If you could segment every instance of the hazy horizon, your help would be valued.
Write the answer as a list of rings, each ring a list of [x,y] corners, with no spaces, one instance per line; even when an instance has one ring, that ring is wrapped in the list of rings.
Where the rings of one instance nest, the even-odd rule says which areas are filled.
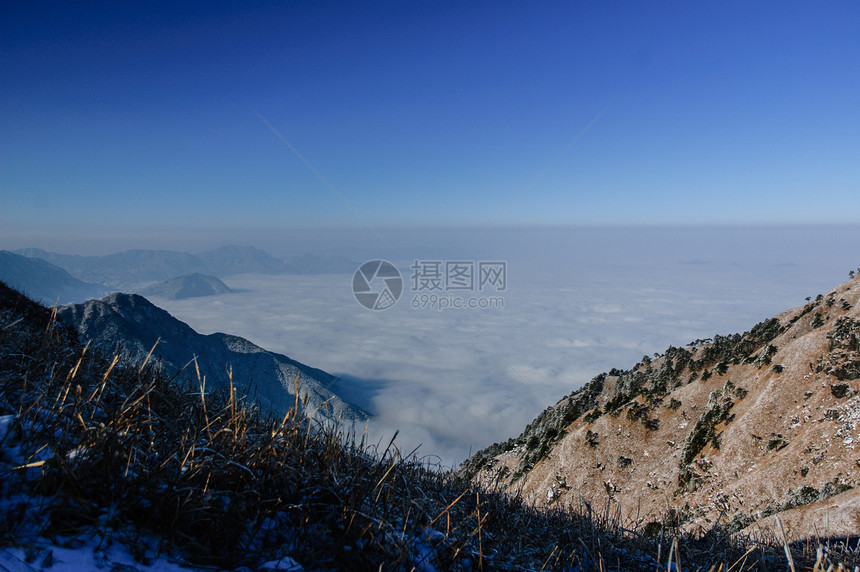
[[[633,232],[655,237],[675,233],[685,233],[696,237],[695,244],[702,244],[714,236],[729,237],[733,235],[744,237],[750,248],[759,249],[771,242],[793,237],[800,244],[806,241],[806,236],[837,232],[853,238],[860,226],[860,222],[836,224],[799,224],[793,223],[739,224],[614,224],[433,226],[427,225],[369,228],[359,225],[332,227],[284,228],[227,228],[193,229],[151,227],[135,229],[112,229],[103,227],[90,230],[56,229],[35,229],[27,233],[0,227],[0,248],[12,251],[35,247],[53,253],[88,256],[104,256],[130,250],[169,250],[196,254],[229,245],[257,248],[281,259],[308,254],[340,255],[357,261],[377,257],[407,260],[420,254],[422,249],[430,248],[447,252],[468,252],[474,256],[476,249],[486,252],[493,250],[498,237],[520,233],[535,237],[543,235],[549,240],[556,236],[592,233],[622,237]],[[510,249],[513,245],[505,243],[502,249]],[[754,244],[758,237],[766,244]]]

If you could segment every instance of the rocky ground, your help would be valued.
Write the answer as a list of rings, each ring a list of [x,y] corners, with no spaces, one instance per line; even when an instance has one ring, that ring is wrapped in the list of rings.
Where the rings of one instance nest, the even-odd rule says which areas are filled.
[[[773,536],[777,514],[790,538],[860,536],[860,354],[860,278],[854,278],[829,292],[758,325],[744,334],[701,340],[642,361],[627,371],[611,370],[543,413],[520,437],[487,449],[465,464],[464,471],[475,474],[481,482],[518,492],[539,505],[562,505],[588,499],[591,504],[618,507],[631,526],[656,529],[669,518],[690,532],[701,533],[714,528]]]

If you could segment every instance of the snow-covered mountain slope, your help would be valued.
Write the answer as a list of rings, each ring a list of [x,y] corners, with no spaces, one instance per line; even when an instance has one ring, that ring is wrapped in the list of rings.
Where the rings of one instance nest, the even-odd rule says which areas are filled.
[[[158,362],[168,376],[178,374],[180,379],[191,379],[196,386],[198,367],[201,379],[205,378],[207,390],[225,388],[230,382],[230,375],[238,391],[247,392],[248,397],[275,411],[283,413],[296,402],[296,387],[309,415],[318,418],[350,420],[366,420],[367,414],[359,408],[343,400],[329,389],[336,379],[330,374],[295,361],[284,355],[268,351],[243,338],[222,333],[202,335],[141,296],[133,294],[113,294],[103,299],[64,307],[59,310],[58,317],[62,322],[76,329],[81,338],[112,349],[119,341],[121,356],[132,361],[143,361],[155,345],[151,359]]]

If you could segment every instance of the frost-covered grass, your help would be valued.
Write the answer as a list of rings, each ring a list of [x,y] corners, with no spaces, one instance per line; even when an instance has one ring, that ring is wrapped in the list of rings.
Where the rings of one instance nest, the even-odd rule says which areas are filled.
[[[585,501],[575,509],[536,510],[518,498],[479,488],[456,474],[398,450],[396,443],[369,443],[350,427],[317,424],[291,410],[283,419],[270,416],[234,392],[208,393],[193,364],[171,377],[147,364],[126,364],[79,344],[73,333],[56,323],[50,311],[0,285],[0,557],[37,568],[63,561],[116,569],[127,566],[116,554],[130,555],[141,569],[158,562],[208,569],[377,570],[600,570],[665,568],[670,559],[688,568],[748,570],[763,564],[786,566],[781,546],[749,544],[716,533],[697,539],[678,536],[669,521],[656,538],[628,528],[616,512],[593,510]],[[798,546],[798,561],[815,557]],[[75,560],[74,550],[87,552]]]

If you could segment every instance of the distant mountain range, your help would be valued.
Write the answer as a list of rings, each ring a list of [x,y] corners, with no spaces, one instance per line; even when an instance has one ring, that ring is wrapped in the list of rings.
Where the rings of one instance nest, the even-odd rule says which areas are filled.
[[[209,296],[234,292],[217,277],[204,275],[199,273],[190,274],[158,283],[143,289],[139,293],[145,296],[154,296],[176,300],[189,298]]]
[[[64,270],[81,281],[100,284],[113,290],[133,290],[159,282],[197,273],[214,276],[221,278],[244,273],[291,274],[353,273],[359,264],[339,256],[309,254],[283,261],[270,255],[264,251],[251,247],[230,245],[197,254],[165,250],[130,250],[104,256],[84,256],[53,253],[35,248],[28,248],[15,251],[19,255],[44,260]]]
[[[108,293],[108,289],[102,285],[85,282],[76,278],[64,270],[42,259],[25,257],[5,250],[0,250],[0,280],[12,287],[26,294],[33,299],[50,306],[58,302],[64,304],[103,296]]]
[[[226,275],[244,272],[277,273],[320,272],[354,265],[344,258],[307,256],[297,259],[298,266],[289,265],[253,248],[229,246],[195,256],[182,252],[136,250],[103,257],[62,255],[33,249],[22,251],[25,255],[0,250],[0,281],[47,305],[74,304],[60,308],[58,315],[61,320],[78,331],[83,339],[114,349],[118,342],[124,359],[144,360],[158,340],[151,358],[170,375],[176,374],[196,357],[198,366],[184,369],[181,378],[196,380],[197,367],[211,389],[225,388],[229,382],[229,370],[238,389],[248,388],[251,397],[267,409],[282,413],[295,403],[296,387],[311,416],[348,420],[366,420],[368,413],[342,399],[329,389],[336,380],[334,376],[255,345],[246,339],[221,333],[204,336],[139,295],[115,293],[101,300],[96,300],[111,291],[110,287],[81,280],[80,275],[117,285],[165,277],[161,282],[142,289],[150,294],[175,299],[226,293],[231,291],[219,278],[198,272],[177,276],[171,275],[191,270],[216,270]],[[57,264],[66,265],[77,277]]]
[[[334,376],[291,359],[284,355],[268,351],[243,338],[221,333],[202,335],[137,294],[113,294],[101,300],[94,300],[61,308],[58,312],[58,320],[78,331],[81,338],[114,352],[118,343],[121,356],[133,363],[142,363],[154,346],[150,362],[158,363],[167,376],[179,375],[180,380],[190,380],[196,387],[198,367],[201,378],[206,380],[207,389],[223,389],[229,385],[231,371],[234,385],[240,393],[247,388],[249,396],[265,407],[281,414],[295,404],[296,384],[307,413],[314,418],[362,421],[368,419],[368,413],[345,401],[328,389],[337,380]]]
[[[102,284],[113,289],[121,289],[130,286],[162,281],[179,276],[198,272],[209,273],[208,267],[197,257],[187,253],[159,250],[131,250],[105,256],[86,256],[59,254],[33,248],[17,250],[16,254],[44,260],[65,270],[77,278],[88,282]]]

